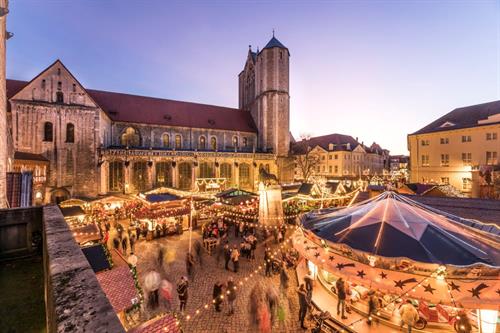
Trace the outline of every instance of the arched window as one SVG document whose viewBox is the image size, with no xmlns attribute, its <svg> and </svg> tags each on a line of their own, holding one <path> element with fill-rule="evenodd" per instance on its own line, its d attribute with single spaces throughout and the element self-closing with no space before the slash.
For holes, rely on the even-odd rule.
<svg viewBox="0 0 500 333">
<path fill-rule="evenodd" d="M 140 137 L 137 131 L 137 130 L 132 127 L 127 127 L 129 128 L 126 128 L 121 137 L 121 144 L 124 146 L 129 146 L 136 147 L 140 146 Z"/>
<path fill-rule="evenodd" d="M 215 172 L 214 163 L 202 162 L 199 166 L 199 178 L 215 178 Z"/>
<path fill-rule="evenodd" d="M 143 191 L 146 189 L 147 183 L 147 162 L 145 161 L 138 161 L 133 164 L 132 183 L 136 191 Z"/>
<path fill-rule="evenodd" d="M 181 149 L 182 147 L 182 140 L 181 135 L 176 135 L 175 138 L 175 149 Z"/>
<path fill-rule="evenodd" d="M 238 148 L 238 138 L 239 137 L 235 136 L 233 138 L 233 146 L 236 148 Z"/>
<path fill-rule="evenodd" d="M 211 149 L 215 151 L 216 149 L 217 151 L 217 141 L 216 137 L 211 137 Z"/>
<path fill-rule="evenodd" d="M 206 138 L 204 136 L 200 136 L 199 138 L 198 149 L 203 150 L 207 149 L 206 148 Z"/>
<path fill-rule="evenodd" d="M 249 138 L 245 137 L 243 139 L 243 147 L 247 148 L 248 146 L 248 139 Z"/>
<path fill-rule="evenodd" d="M 50 122 L 45 122 L 44 125 L 44 141 L 47 141 L 52 142 L 53 140 L 53 124 Z"/>
<path fill-rule="evenodd" d="M 162 147 L 165 148 L 169 148 L 170 146 L 170 138 L 169 134 L 165 133 L 162 136 Z"/>
<path fill-rule="evenodd" d="M 66 129 L 66 142 L 69 143 L 74 143 L 74 134 L 75 128 L 73 124 L 72 123 L 68 123 Z"/>
<path fill-rule="evenodd" d="M 239 177 L 240 187 L 244 187 L 247 188 L 251 187 L 251 177 L 250 168 L 249 164 L 243 163 L 239 165 Z"/>
<path fill-rule="evenodd" d="M 119 192 L 123 190 L 124 178 L 123 162 L 121 161 L 113 161 L 109 163 L 108 189 L 111 192 Z"/>
<path fill-rule="evenodd" d="M 220 177 L 222 178 L 226 178 L 229 183 L 231 182 L 232 176 L 232 167 L 230 163 L 222 163 L 220 166 Z"/>
<path fill-rule="evenodd" d="M 172 167 L 170 162 L 157 162 L 156 165 L 156 186 L 162 186 L 171 187 L 172 185 Z"/>
<path fill-rule="evenodd" d="M 186 190 L 192 189 L 191 188 L 192 180 L 192 163 L 187 162 L 183 162 L 179 164 L 178 169 L 179 167 L 178 177 L 179 181 L 178 182 L 179 189 Z"/>
</svg>

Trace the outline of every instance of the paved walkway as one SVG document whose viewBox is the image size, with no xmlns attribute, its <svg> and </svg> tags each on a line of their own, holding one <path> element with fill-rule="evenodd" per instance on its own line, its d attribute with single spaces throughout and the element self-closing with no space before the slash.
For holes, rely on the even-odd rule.
<svg viewBox="0 0 500 333">
<path fill-rule="evenodd" d="M 216 262 L 215 255 L 211 256 L 204 252 L 202 265 L 195 264 L 194 281 L 190 281 L 189 294 L 186 314 L 193 316 L 189 321 L 180 320 L 185 333 L 193 332 L 200 333 L 210 332 L 227 333 L 259 332 L 257 328 L 251 325 L 249 313 L 249 293 L 255 285 L 259 284 L 265 288 L 272 284 L 279 290 L 279 275 L 265 278 L 263 271 L 253 275 L 242 288 L 238 288 L 234 315 L 227 316 L 227 307 L 224 303 L 222 312 L 217 313 L 210 304 L 207 310 L 203 308 L 205 304 L 211 303 L 213 287 L 216 281 L 226 282 L 229 276 L 233 277 L 237 282 L 252 273 L 258 266 L 263 264 L 264 245 L 259 242 L 255 261 L 250 261 L 244 258 L 240 259 L 240 271 L 236 273 L 224 269 L 223 257 L 220 263 Z M 162 275 L 173 283 L 177 283 L 181 276 L 186 275 L 185 264 L 185 257 L 189 242 L 189 234 L 185 233 L 180 236 L 171 236 L 150 242 L 142 241 L 137 243 L 135 252 L 139 259 L 138 264 L 139 279 L 142 285 L 145 273 L 152 269 L 160 271 L 157 259 L 160 247 L 164 247 L 166 253 L 163 265 Z M 281 322 L 275 321 L 272 331 L 273 333 L 286 332 L 304 332 L 300 327 L 298 319 L 298 297 L 296 293 L 297 280 L 294 270 L 289 270 L 289 288 L 286 294 L 281 295 L 281 301 L 285 308 L 285 320 Z M 239 244 L 241 239 L 234 240 L 231 228 L 230 233 L 230 244 Z M 179 304 L 176 296 L 173 303 L 174 309 L 178 310 Z M 200 239 L 199 233 L 194 232 L 192 242 Z M 196 310 L 201 308 L 200 314 L 194 315 Z M 275 245 L 270 242 L 271 246 Z"/>
</svg>

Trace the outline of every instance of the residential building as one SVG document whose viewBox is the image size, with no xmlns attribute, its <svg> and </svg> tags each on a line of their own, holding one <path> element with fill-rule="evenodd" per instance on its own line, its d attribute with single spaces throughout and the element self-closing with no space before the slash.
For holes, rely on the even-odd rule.
<svg viewBox="0 0 500 333">
<path fill-rule="evenodd" d="M 450 184 L 462 192 L 473 197 L 479 197 L 486 187 L 494 187 L 495 177 L 491 175 L 497 171 L 500 159 L 500 101 L 458 108 L 452 111 L 412 134 L 408 134 L 408 148 L 410 152 L 410 174 L 411 182 L 417 183 Z"/>
</svg>

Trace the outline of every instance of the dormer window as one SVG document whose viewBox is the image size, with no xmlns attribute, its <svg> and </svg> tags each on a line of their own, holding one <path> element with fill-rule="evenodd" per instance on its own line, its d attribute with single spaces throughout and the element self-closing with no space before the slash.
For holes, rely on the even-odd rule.
<svg viewBox="0 0 500 333">
<path fill-rule="evenodd" d="M 328 145 L 328 148 L 331 152 L 334 148 L 334 145 L 335 144 L 331 143 Z"/>
<path fill-rule="evenodd" d="M 455 124 L 451 122 L 447 121 L 440 126 L 442 128 L 446 127 L 450 127 L 455 126 Z"/>
</svg>

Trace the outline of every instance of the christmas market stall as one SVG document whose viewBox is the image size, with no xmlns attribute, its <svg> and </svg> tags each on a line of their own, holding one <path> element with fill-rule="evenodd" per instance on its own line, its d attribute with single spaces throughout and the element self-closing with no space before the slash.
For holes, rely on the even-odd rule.
<svg viewBox="0 0 500 333">
<path fill-rule="evenodd" d="M 346 281 L 350 308 L 362 318 L 351 323 L 342 320 L 343 325 L 355 326 L 365 324 L 367 319 L 375 319 L 386 326 L 398 327 L 400 321 L 398 309 L 408 299 L 417 307 L 420 318 L 415 327 L 422 329 L 427 326 L 427 330 L 443 332 L 461 329 L 460 316 L 467 316 L 476 332 L 487 333 L 496 332 L 500 302 L 500 231 L 497 225 L 486 225 L 474 220 L 468 220 L 425 206 L 393 192 L 384 192 L 378 196 L 350 207 L 325 212 L 311 212 L 301 217 L 301 226 L 293 237 L 293 245 L 305 259 L 302 266 L 319 287 L 328 291 L 329 298 L 336 299 L 337 281 L 341 278 Z M 368 299 L 376 305 L 377 311 L 368 311 Z"/>
</svg>

